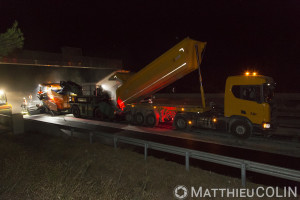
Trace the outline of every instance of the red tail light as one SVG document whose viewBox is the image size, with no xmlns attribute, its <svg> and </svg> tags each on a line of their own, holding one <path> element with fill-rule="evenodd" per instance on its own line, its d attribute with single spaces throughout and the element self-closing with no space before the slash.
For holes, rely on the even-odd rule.
<svg viewBox="0 0 300 200">
<path fill-rule="evenodd" d="M 122 110 L 124 110 L 125 106 L 124 102 L 119 98 L 118 97 L 117 103 L 118 107 Z"/>
</svg>

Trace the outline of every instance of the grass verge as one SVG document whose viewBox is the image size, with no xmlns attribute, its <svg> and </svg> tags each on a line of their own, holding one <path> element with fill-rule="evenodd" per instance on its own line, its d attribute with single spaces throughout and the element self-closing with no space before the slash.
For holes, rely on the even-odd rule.
<svg viewBox="0 0 300 200">
<path fill-rule="evenodd" d="M 115 149 L 112 147 L 98 143 L 90 144 L 86 141 L 74 138 L 65 139 L 61 138 L 35 134 L 30 134 L 15 136 L 4 134 L 0 134 L 0 199 L 126 199 L 130 200 L 139 199 L 174 199 L 173 192 L 175 186 L 182 185 L 209 188 L 240 188 L 241 184 L 240 179 L 225 176 L 202 170 L 198 168 L 191 167 L 189 172 L 185 172 L 185 166 L 175 163 L 152 157 L 148 157 L 147 161 L 144 161 L 144 155 L 124 149 Z M 247 188 L 256 188 L 260 185 L 247 182 Z M 269 198 L 257 198 L 260 199 L 271 199 Z M 222 197 L 213 199 L 224 199 Z"/>
</svg>

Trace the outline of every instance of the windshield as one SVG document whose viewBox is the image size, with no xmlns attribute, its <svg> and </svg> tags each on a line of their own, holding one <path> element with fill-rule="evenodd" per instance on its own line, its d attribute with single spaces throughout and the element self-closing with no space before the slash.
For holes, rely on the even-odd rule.
<svg viewBox="0 0 300 200">
<path fill-rule="evenodd" d="M 269 103 L 273 100 L 275 87 L 275 83 L 267 83 L 263 85 L 263 92 L 264 102 Z"/>
</svg>

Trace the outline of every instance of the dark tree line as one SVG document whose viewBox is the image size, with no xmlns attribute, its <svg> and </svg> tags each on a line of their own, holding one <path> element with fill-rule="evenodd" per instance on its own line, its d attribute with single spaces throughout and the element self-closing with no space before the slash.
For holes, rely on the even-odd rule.
<svg viewBox="0 0 300 200">
<path fill-rule="evenodd" d="M 5 33 L 0 34 L 0 58 L 7 55 L 15 50 L 15 49 L 22 48 L 24 44 L 24 39 L 23 34 L 18 26 L 18 22 L 16 21 L 15 21 L 12 27 L 8 29 L 7 30 Z"/>
</svg>

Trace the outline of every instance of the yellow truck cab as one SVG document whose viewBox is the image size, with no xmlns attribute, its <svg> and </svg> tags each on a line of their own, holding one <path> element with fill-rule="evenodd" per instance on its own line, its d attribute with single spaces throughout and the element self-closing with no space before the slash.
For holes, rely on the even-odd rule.
<svg viewBox="0 0 300 200">
<path fill-rule="evenodd" d="M 255 73 L 251 74 L 247 72 L 245 75 L 239 76 L 231 76 L 227 78 L 225 89 L 224 104 L 224 117 L 229 118 L 229 131 L 239 136 L 244 137 L 248 137 L 251 133 L 253 129 L 265 130 L 269 130 L 275 126 L 274 121 L 274 116 L 271 116 L 272 110 L 272 99 L 274 92 L 274 80 L 270 77 L 258 75 Z"/>
</svg>

